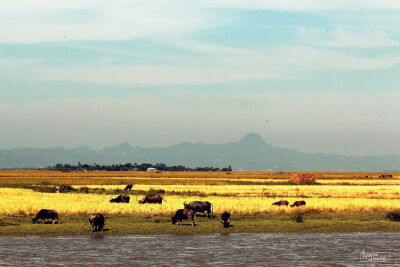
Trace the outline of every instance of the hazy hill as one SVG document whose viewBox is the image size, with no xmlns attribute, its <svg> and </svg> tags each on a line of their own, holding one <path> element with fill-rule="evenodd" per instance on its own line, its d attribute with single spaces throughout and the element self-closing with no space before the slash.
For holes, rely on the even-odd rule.
<svg viewBox="0 0 400 267">
<path fill-rule="evenodd" d="M 81 147 L 70 149 L 59 147 L 43 149 L 18 148 L 7 150 L 0 150 L 0 168 L 43 167 L 60 163 L 78 164 L 76 162 L 106 164 L 134 162 L 141 163 L 164 163 L 168 165 L 184 165 L 190 167 L 204 166 L 223 167 L 231 165 L 234 170 L 275 170 L 330 171 L 378 171 L 400 169 L 400 156 L 396 155 L 388 156 L 378 156 L 352 157 L 333 154 L 313 153 L 303 153 L 293 149 L 275 147 L 268 144 L 257 134 L 249 134 L 237 142 L 221 144 L 183 143 L 167 147 L 146 148 L 140 147 L 131 147 L 128 142 L 99 150 L 93 150 L 88 147 Z"/>
</svg>

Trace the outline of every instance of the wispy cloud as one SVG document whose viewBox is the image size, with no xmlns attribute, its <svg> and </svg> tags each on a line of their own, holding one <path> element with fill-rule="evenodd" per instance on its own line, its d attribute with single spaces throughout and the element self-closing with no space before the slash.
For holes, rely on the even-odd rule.
<svg viewBox="0 0 400 267">
<path fill-rule="evenodd" d="M 186 50 L 204 53 L 210 53 L 231 54 L 245 54 L 249 52 L 248 50 L 226 46 L 209 43 L 185 39 L 186 38 L 180 38 L 172 39 L 168 38 L 163 40 L 163 42 L 168 42 L 166 43 L 172 44 L 178 47 Z"/>
<path fill-rule="evenodd" d="M 326 70 L 330 69 L 343 70 L 374 70 L 396 66 L 400 61 L 400 55 L 394 56 L 391 54 L 373 57 L 351 53 L 331 50 L 327 49 L 320 49 L 300 46 L 298 47 L 284 47 L 277 50 L 275 55 L 277 60 L 280 59 L 280 64 L 287 68 L 294 67 L 299 71 L 303 71 Z"/>
<path fill-rule="evenodd" d="M 250 81 L 259 81 L 294 78 L 308 72 L 319 70 L 371 70 L 382 69 L 396 66 L 400 61 L 400 56 L 394 56 L 389 54 L 372 57 L 339 51 L 333 51 L 329 49 L 322 49 L 303 46 L 281 46 L 253 52 L 242 51 L 242 53 L 224 54 L 219 53 L 206 55 L 204 59 L 200 61 L 195 57 L 188 56 L 177 60 L 174 56 L 164 59 L 171 64 L 154 64 L 148 65 L 126 64 L 119 64 L 109 57 L 103 58 L 96 63 L 79 64 L 70 66 L 47 66 L 39 61 L 29 60 L 3 60 L 3 66 L 0 70 L 1 75 L 17 81 L 22 77 L 26 80 L 41 82 L 90 82 L 104 84 L 116 84 L 132 86 L 171 85 L 190 85 L 213 84 Z M 182 60 L 187 61 L 182 64 Z"/>
<path fill-rule="evenodd" d="M 24 79 L 30 80 L 34 79 L 34 74 L 32 70 L 36 67 L 40 65 L 40 61 L 35 59 L 27 58 L 20 59 L 10 58 L 0 58 L 0 77 L 3 81 L 5 80 L 16 81 L 21 80 L 21 76 Z"/>
<path fill-rule="evenodd" d="M 114 1 L 92 0 L 83 2 L 74 0 L 70 1 L 50 1 L 46 0 L 30 1 L 15 0 L 2 5 L 0 9 L 0 24 L 7 27 L 0 27 L 0 43 L 20 43 L 51 42 L 71 40 L 121 40 L 144 36 L 148 36 L 164 34 L 182 34 L 206 28 L 221 23 L 221 19 L 211 13 L 196 7 L 188 2 L 173 2 L 160 0 L 150 1 L 141 0 L 129 1 L 118 0 Z"/>
<path fill-rule="evenodd" d="M 400 42 L 392 38 L 387 32 L 367 31 L 359 31 L 343 28 L 329 29 L 307 28 L 299 28 L 298 30 L 301 38 L 307 42 L 308 44 L 317 46 L 351 48 L 374 48 L 395 47 L 400 45 Z"/>
<path fill-rule="evenodd" d="M 395 0 L 355 0 L 351 1 L 345 0 L 338 0 L 334 1 L 324 0 L 305 0 L 301 1 L 293 0 L 271 0 L 267 1 L 261 0 L 205 0 L 207 1 L 202 1 L 203 5 L 216 8 L 230 8 L 253 9 L 276 10 L 297 10 L 304 11 L 327 10 L 383 10 L 400 9 L 400 2 Z"/>
<path fill-rule="evenodd" d="M 281 78 L 284 77 L 272 68 L 262 71 L 253 71 L 246 69 L 201 68 L 197 67 L 188 68 L 182 67 L 152 66 L 107 65 L 109 66 L 95 66 L 60 68 L 37 68 L 33 71 L 36 75 L 35 81 L 67 81 L 117 84 L 133 86 L 166 85 L 190 85 L 213 84 L 232 82 L 265 80 Z"/>
<path fill-rule="evenodd" d="M 122 40 L 145 36 L 148 43 L 155 44 L 152 51 L 137 51 L 129 46 L 117 47 L 110 45 L 98 45 L 94 42 L 66 42 L 65 48 L 81 49 L 82 53 L 89 51 L 97 51 L 101 57 L 87 62 L 72 62 L 60 60 L 55 63 L 44 60 L 20 59 L 5 58 L 0 69 L 0 75 L 8 80 L 17 80 L 24 76 L 25 81 L 55 82 L 60 81 L 87 82 L 136 86 L 159 85 L 191 85 L 288 79 L 317 70 L 331 71 L 338 70 L 372 70 L 383 69 L 398 66 L 400 59 L 400 55 L 394 51 L 365 52 L 364 49 L 387 48 L 399 47 L 399 42 L 390 31 L 378 31 L 375 27 L 364 30 L 362 26 L 368 19 L 344 14 L 340 12 L 328 15 L 334 26 L 298 27 L 295 23 L 290 26 L 298 33 L 298 38 L 289 44 L 283 40 L 277 44 L 271 44 L 255 41 L 251 49 L 236 47 L 232 44 L 213 40 L 191 38 L 191 33 L 226 23 L 232 23 L 235 18 L 209 7 L 226 8 L 289 10 L 323 10 L 362 9 L 377 6 L 381 9 L 396 8 L 400 4 L 396 1 L 337 1 L 333 2 L 309 0 L 303 1 L 259 1 L 255 0 L 233 1 L 203 1 L 199 3 L 191 1 L 180 2 L 158 0 L 150 2 L 141 0 L 127 2 L 122 0 L 113 1 L 91 0 L 82 4 L 78 1 L 56 1 L 42 0 L 27 3 L 17 0 L 9 3 L 0 9 L 0 23 L 9 27 L 0 27 L 0 42 L 33 42 L 79 40 Z M 176 52 L 165 49 L 164 45 L 175 48 Z M 268 32 L 259 31 L 259 35 L 268 35 Z M 393 19 L 393 13 L 388 19 Z"/>
</svg>

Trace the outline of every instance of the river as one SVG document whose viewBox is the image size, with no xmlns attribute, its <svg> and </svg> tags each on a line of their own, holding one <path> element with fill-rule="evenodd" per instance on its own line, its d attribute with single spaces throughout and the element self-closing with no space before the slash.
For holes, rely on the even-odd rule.
<svg viewBox="0 0 400 267">
<path fill-rule="evenodd" d="M 103 266 L 245 266 L 357 266 L 388 264 L 400 264 L 400 233 L 356 233 L 324 234 L 318 233 L 296 234 L 243 234 L 216 235 L 147 235 L 111 236 L 98 234 L 91 236 L 71 236 L 49 237 L 38 236 L 16 237 L 0 237 L 0 266 L 82 266 L 86 265 Z"/>
</svg>

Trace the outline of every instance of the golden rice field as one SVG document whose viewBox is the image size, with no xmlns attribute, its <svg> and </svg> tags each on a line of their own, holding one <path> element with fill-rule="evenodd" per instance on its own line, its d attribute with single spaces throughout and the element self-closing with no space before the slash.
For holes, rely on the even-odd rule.
<svg viewBox="0 0 400 267">
<path fill-rule="evenodd" d="M 219 173 L 170 172 L 157 174 L 140 172 L 98 172 L 80 173 L 4 171 L 0 173 L 0 214 L 6 215 L 33 214 L 42 208 L 55 209 L 61 214 L 84 214 L 96 212 L 107 214 L 140 214 L 144 215 L 169 214 L 182 207 L 183 201 L 206 200 L 213 203 L 215 213 L 220 213 L 226 210 L 239 214 L 253 214 L 288 213 L 293 212 L 296 208 L 270 206 L 272 203 L 281 199 L 285 199 L 292 203 L 297 200 L 305 200 L 308 204 L 301 210 L 313 212 L 380 212 L 400 209 L 400 175 L 394 172 L 394 178 L 388 179 L 379 179 L 379 173 L 316 173 L 318 185 L 293 185 L 287 184 L 288 179 L 292 173 L 255 172 L 237 173 Z M 131 203 L 126 204 L 109 202 L 110 198 L 117 195 L 90 193 L 47 193 L 35 192 L 30 189 L 20 188 L 25 185 L 60 184 L 69 184 L 75 187 L 104 188 L 105 192 L 118 189 L 122 191 L 127 183 L 135 183 L 131 195 Z M 136 196 L 135 191 L 144 192 L 151 189 L 164 190 L 166 202 L 161 205 L 153 204 L 140 205 L 135 201 Z M 190 196 L 191 192 L 201 193 L 202 197 Z"/>
<path fill-rule="evenodd" d="M 157 190 L 163 190 L 167 193 L 174 194 L 178 194 L 186 192 L 190 194 L 190 192 L 198 192 L 203 195 L 233 197 L 265 197 L 280 198 L 284 197 L 309 198 L 351 198 L 384 199 L 400 199 L 400 186 L 388 186 L 384 185 L 364 186 L 355 186 L 343 185 L 337 186 L 331 185 L 321 186 L 317 185 L 313 186 L 285 185 L 270 185 L 266 186 L 260 185 L 225 185 L 221 186 L 203 185 L 190 186 L 184 185 L 135 185 L 133 190 L 143 191 L 147 191 L 151 189 Z M 125 185 L 87 185 L 83 187 L 94 188 L 103 188 L 106 190 L 114 190 L 118 189 L 123 190 Z M 84 186 L 76 186 L 77 189 Z"/>
<path fill-rule="evenodd" d="M 109 203 L 110 196 L 98 194 L 70 194 L 40 193 L 25 189 L 18 189 L 2 188 L 0 191 L 0 214 L 7 215 L 18 215 L 33 214 L 43 208 L 52 209 L 56 210 L 61 214 L 86 214 L 96 212 L 107 214 L 140 214 L 144 215 L 165 214 L 170 214 L 177 209 L 182 208 L 182 203 L 189 197 L 181 196 L 169 196 L 166 203 L 161 205 L 153 204 L 141 205 L 134 201 L 128 204 L 116 203 Z M 307 206 L 301 209 L 305 211 L 336 212 L 369 212 L 386 211 L 396 209 L 400 209 L 400 202 L 386 199 L 342 198 L 306 198 Z M 196 200 L 206 200 L 212 202 L 214 207 L 214 212 L 221 213 L 225 210 L 229 210 L 233 213 L 242 214 L 289 213 L 295 209 L 284 207 L 276 207 L 270 205 L 278 199 L 271 198 L 249 197 L 215 197 L 211 196 L 205 198 L 197 197 Z M 287 200 L 293 202 L 299 198 L 288 197 Z"/>
<path fill-rule="evenodd" d="M 160 185 L 195 185 L 258 184 L 278 184 L 287 183 L 290 177 L 295 172 L 234 172 L 230 173 L 222 172 L 164 172 L 160 173 L 138 172 L 108 172 L 104 171 L 82 172 L 31 171 L 0 171 L 0 187 L 9 185 L 28 184 L 39 184 L 43 183 L 58 184 L 91 185 L 122 185 L 130 183 L 137 184 Z M 351 173 L 315 172 L 318 184 L 329 184 L 336 185 L 340 184 L 359 185 L 400 185 L 400 173 L 392 173 L 394 178 L 388 179 L 379 179 L 380 173 Z"/>
</svg>

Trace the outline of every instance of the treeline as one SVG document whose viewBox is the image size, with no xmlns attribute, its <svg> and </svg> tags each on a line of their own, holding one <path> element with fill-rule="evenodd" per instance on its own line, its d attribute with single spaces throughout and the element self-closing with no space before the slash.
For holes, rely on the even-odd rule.
<svg viewBox="0 0 400 267">
<path fill-rule="evenodd" d="M 180 165 L 168 166 L 163 163 L 152 164 L 148 163 L 136 164 L 138 163 L 133 163 L 106 165 L 101 165 L 94 163 L 93 165 L 87 164 L 81 164 L 79 161 L 78 165 L 64 164 L 58 164 L 44 168 L 44 170 L 57 171 L 62 171 L 66 172 L 71 171 L 146 171 L 150 168 L 154 168 L 159 171 L 220 171 L 231 172 L 232 170 L 231 166 L 223 168 L 205 167 L 201 167 L 191 168 Z"/>
</svg>

